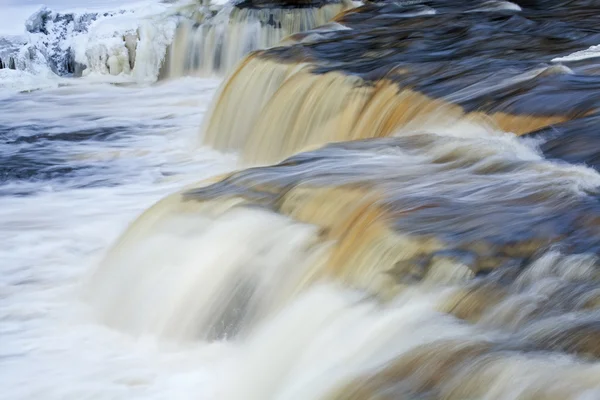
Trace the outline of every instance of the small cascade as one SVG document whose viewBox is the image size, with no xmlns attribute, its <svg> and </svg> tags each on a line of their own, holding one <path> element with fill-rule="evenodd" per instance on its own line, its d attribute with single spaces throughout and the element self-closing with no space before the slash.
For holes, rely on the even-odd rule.
<svg viewBox="0 0 600 400">
<path fill-rule="evenodd" d="M 490 124 L 498 129 L 522 134 L 555 123 L 565 121 L 563 116 L 513 115 L 501 112 L 488 114 L 480 111 L 468 112 L 456 102 L 441 98 L 436 99 L 421 92 L 409 89 L 400 90 L 395 79 L 382 79 L 372 83 L 360 77 L 333 71 L 323 74 L 313 74 L 315 66 L 312 62 L 281 63 L 258 54 L 250 55 L 223 87 L 213 106 L 213 111 L 201 129 L 202 140 L 206 144 L 223 151 L 239 151 L 245 162 L 252 164 L 276 162 L 299 151 L 326 143 L 371 138 L 386 137 L 397 133 L 402 129 L 407 131 L 422 130 L 432 124 L 450 127 L 458 123 Z M 524 80 L 534 80 L 549 70 L 544 67 L 522 77 L 514 77 L 504 83 L 505 87 L 515 86 Z M 229 118 L 232 112 L 236 112 L 237 118 Z M 489 90 L 489 85 L 481 90 Z"/>
<path fill-rule="evenodd" d="M 205 207 L 196 203 L 181 203 L 181 195 L 173 195 L 147 211 L 112 250 L 92 279 L 92 286 L 86 294 L 99 312 L 100 318 L 110 326 L 124 330 L 135 335 L 155 335 L 179 341 L 222 339 L 246 332 L 262 318 L 276 310 L 296 291 L 300 277 L 316 264 L 327 247 L 317 242 L 318 233 L 314 227 L 272 214 L 265 210 L 240 208 L 238 200 Z M 146 282 L 139 286 L 139 274 L 145 276 Z M 227 243 L 238 243 L 233 253 Z M 166 242 L 172 248 L 165 253 Z"/>
<path fill-rule="evenodd" d="M 338 15 L 330 26 L 290 36 L 285 45 L 253 53 L 242 62 L 223 85 L 213 104 L 213 110 L 202 126 L 200 135 L 203 143 L 220 150 L 239 152 L 247 164 L 275 163 L 297 152 L 327 143 L 370 138 L 388 137 L 402 131 L 426 130 L 432 123 L 450 128 L 458 122 L 490 125 L 497 130 L 520 135 L 593 112 L 598 96 L 598 81 L 589 86 L 587 74 L 577 75 L 569 66 L 552 64 L 558 53 L 575 51 L 587 48 L 585 41 L 566 39 L 559 50 L 546 46 L 554 32 L 547 32 L 545 15 L 527 15 L 529 30 L 537 32 L 536 44 L 513 52 L 502 49 L 503 43 L 516 40 L 514 32 L 524 11 L 515 6 L 473 2 L 463 13 L 457 13 L 451 2 L 429 1 L 410 5 L 391 3 L 383 5 L 370 3 Z M 565 14 L 563 23 L 584 35 L 593 22 L 580 23 L 578 10 Z M 541 94 L 554 101 L 538 102 L 531 99 Z M 560 93 L 579 93 L 571 99 L 563 98 Z M 468 28 L 472 26 L 485 27 L 486 34 Z M 565 101 L 573 101 L 571 110 L 563 106 Z"/>
<path fill-rule="evenodd" d="M 307 31 L 325 24 L 339 13 L 353 7 L 352 1 L 347 0 L 321 2 L 261 2 L 253 1 L 239 2 L 225 6 L 215 15 L 207 18 L 201 22 L 191 19 L 182 20 L 179 24 L 172 44 L 169 48 L 167 58 L 161 74 L 162 78 L 175 78 L 188 75 L 199 76 L 223 75 L 231 71 L 245 55 L 256 49 L 263 49 L 272 47 L 288 36 L 300 32 Z"/>
</svg>

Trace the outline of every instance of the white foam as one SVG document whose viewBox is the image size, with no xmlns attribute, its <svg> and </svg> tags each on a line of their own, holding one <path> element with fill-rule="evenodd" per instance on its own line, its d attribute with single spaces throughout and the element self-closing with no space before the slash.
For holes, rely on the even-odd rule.
<svg viewBox="0 0 600 400">
<path fill-rule="evenodd" d="M 90 286 L 85 288 L 86 295 L 107 323 L 136 335 L 154 335 L 177 340 L 194 340 L 216 334 L 230 336 L 256 322 L 256 318 L 275 305 L 282 304 L 282 297 L 292 292 L 311 252 L 307 247 L 316 236 L 315 227 L 292 222 L 284 217 L 262 210 L 231 209 L 220 215 L 211 216 L 196 210 L 189 212 L 163 214 L 168 211 L 160 207 L 148 212 L 125 237 L 126 243 L 119 244 L 91 277 Z M 219 326 L 224 310 L 232 301 L 252 316 L 235 318 L 225 326 Z M 232 298 L 235 291 L 244 292 L 244 300 Z M 223 201 L 219 208 L 228 206 Z M 230 246 L 236 242 L 235 251 Z"/>
<path fill-rule="evenodd" d="M 91 312 L 78 298 L 80 280 L 131 220 L 155 201 L 189 183 L 231 168 L 230 161 L 207 149 L 196 151 L 197 126 L 219 81 L 184 79 L 150 87 L 122 87 L 78 81 L 76 85 L 22 95 L 12 95 L 1 98 L 0 125 L 5 126 L 30 122 L 62 132 L 74 129 L 98 128 L 117 125 L 124 127 L 122 135 L 107 141 L 80 143 L 72 147 L 72 158 L 85 161 L 108 160 L 115 170 L 116 185 L 103 185 L 80 189 L 52 181 L 15 183 L 1 187 L 3 191 L 36 192 L 28 197 L 0 195 L 0 371 L 1 398 L 18 400 L 43 398 L 50 400 L 87 398 L 102 399 L 213 399 L 214 363 L 224 356 L 222 346 L 183 346 L 175 348 L 158 344 L 151 340 L 136 340 L 107 328 L 90 318 Z M 71 146 L 68 142 L 44 144 L 51 151 Z M 105 172 L 100 172 L 91 179 L 111 179 Z M 86 183 L 86 177 L 74 177 L 74 184 Z"/>
<path fill-rule="evenodd" d="M 18 91 L 29 91 L 38 89 L 57 88 L 61 79 L 49 71 L 45 74 L 36 74 L 25 71 L 6 69 L 0 69 L 0 92 L 5 91 L 11 92 Z"/>
<path fill-rule="evenodd" d="M 302 295 L 291 305 L 259 327 L 243 342 L 235 363 L 231 368 L 230 384 L 220 389 L 219 398 L 230 400 L 243 398 L 254 399 L 319 399 L 341 382 L 384 364 L 400 354 L 419 345 L 437 339 L 463 337 L 476 334 L 469 328 L 453 322 L 451 318 L 445 318 L 434 311 L 435 303 L 441 294 L 411 292 L 401 297 L 393 305 L 381 307 L 370 301 L 362 301 L 359 294 L 346 291 L 336 286 L 316 286 Z"/>
<path fill-rule="evenodd" d="M 575 52 L 569 55 L 562 57 L 558 57 L 551 60 L 554 62 L 563 62 L 576 61 L 591 58 L 600 57 L 600 45 L 596 45 L 584 50 Z"/>
</svg>

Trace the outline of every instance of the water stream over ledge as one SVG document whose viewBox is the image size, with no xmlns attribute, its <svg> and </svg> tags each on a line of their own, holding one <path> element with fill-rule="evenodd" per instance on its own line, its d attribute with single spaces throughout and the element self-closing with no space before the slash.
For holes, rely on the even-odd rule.
<svg viewBox="0 0 600 400">
<path fill-rule="evenodd" d="M 600 181 L 597 140 L 600 75 L 593 45 L 600 43 L 600 7 L 592 1 L 462 1 L 368 2 L 364 5 L 310 0 L 248 0 L 218 6 L 151 3 L 105 11 L 42 11 L 19 52 L 25 69 L 0 68 L 0 386 L 6 399 L 217 399 L 221 400 L 372 399 L 600 399 Z M 78 78 L 59 72 L 56 60 L 76 42 L 82 45 L 87 74 Z M 219 79 L 193 78 L 184 75 L 227 76 Z"/>
</svg>

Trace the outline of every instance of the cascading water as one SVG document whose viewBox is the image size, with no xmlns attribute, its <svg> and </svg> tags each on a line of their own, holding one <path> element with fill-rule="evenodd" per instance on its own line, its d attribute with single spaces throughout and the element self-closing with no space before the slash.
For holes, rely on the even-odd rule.
<svg viewBox="0 0 600 400">
<path fill-rule="evenodd" d="M 483 1 L 441 0 L 368 2 L 352 10 L 342 4 L 282 1 L 234 3 L 213 15 L 204 8 L 170 14 L 180 24 L 161 76 L 171 78 L 152 87 L 110 86 L 101 90 L 75 86 L 11 97 L 2 115 L 17 114 L 19 103 L 34 99 L 35 124 L 6 124 L 5 185 L 0 187 L 6 233 L 0 251 L 22 242 L 43 249 L 41 258 L 15 263 L 28 271 L 43 263 L 75 265 L 82 282 L 67 280 L 85 309 L 83 327 L 59 319 L 51 329 L 30 322 L 52 318 L 62 300 L 76 303 L 71 292 L 55 298 L 47 286 L 68 274 L 58 267 L 29 277 L 8 263 L 6 298 L 27 301 L 24 310 L 0 298 L 0 316 L 11 323 L 0 332 L 13 351 L 0 354 L 0 363 L 15 360 L 5 387 L 25 398 L 164 398 L 246 400 L 486 399 L 587 400 L 600 398 L 600 155 L 596 139 L 600 118 L 600 77 L 597 58 L 587 56 L 597 42 L 600 10 L 594 1 Z M 64 261 L 73 244 L 67 237 L 90 236 L 84 247 L 103 250 L 108 240 L 101 228 L 131 210 L 139 211 L 162 196 L 127 228 L 91 270 L 82 271 L 80 259 Z M 117 39 L 123 58 L 97 57 L 97 67 L 132 74 L 143 65 L 150 66 L 144 77 L 157 73 L 160 49 L 142 46 L 143 29 L 134 40 Z M 221 157 L 189 143 L 201 121 L 200 143 L 239 156 L 238 170 L 221 167 Z M 11 214 L 17 203 L 30 208 L 36 219 L 22 229 L 41 233 L 33 238 L 16 234 L 26 212 Z M 79 130 L 50 126 L 54 100 L 67 120 L 85 125 Z M 183 76 L 220 74 L 233 71 L 213 96 L 216 82 Z M 47 367 L 49 378 L 43 386 L 12 371 L 42 372 Z M 74 218 L 55 219 L 54 213 L 70 208 L 69 197 L 79 206 Z M 69 363 L 80 367 L 68 379 L 58 373 Z M 59 240 L 63 247 L 53 247 L 45 241 Z M 45 309 L 39 299 L 54 299 Z M 38 335 L 50 340 L 28 343 Z"/>
<path fill-rule="evenodd" d="M 285 45 L 249 55 L 222 86 L 202 129 L 202 141 L 218 149 L 240 151 L 244 163 L 281 163 L 239 171 L 185 189 L 153 206 L 130 227 L 92 277 L 86 292 L 105 324 L 138 336 L 155 335 L 170 340 L 223 340 L 234 345 L 235 368 L 219 390 L 219 398 L 229 399 L 520 398 L 593 398 L 600 397 L 598 256 L 600 208 L 597 203 L 600 174 L 589 168 L 545 160 L 537 146 L 550 138 L 543 129 L 527 140 L 516 137 L 548 126 L 560 124 L 592 113 L 596 94 L 581 92 L 588 101 L 575 104 L 576 113 L 551 105 L 531 104 L 527 99 L 559 86 L 565 91 L 580 91 L 579 79 L 594 79 L 569 66 L 517 61 L 510 53 L 492 60 L 476 57 L 498 49 L 498 44 L 475 33 L 465 36 L 464 26 L 485 26 L 491 38 L 512 39 L 511 23 L 526 15 L 530 32 L 546 33 L 545 16 L 504 2 L 474 4 L 458 15 L 459 5 L 435 1 L 409 6 L 372 3 L 338 16 L 331 25 L 291 36 Z M 433 66 L 426 49 L 436 50 L 451 31 L 458 36 L 446 58 L 438 57 Z M 522 57 L 550 61 L 554 50 L 538 45 Z M 565 24 L 580 23 L 577 9 L 564 14 Z M 562 44 L 570 52 L 586 46 L 581 40 Z M 394 23 L 376 25 L 390 14 Z M 544 151 L 566 157 L 547 145 Z"/>
<path fill-rule="evenodd" d="M 91 290 L 87 292 L 101 314 L 101 318 L 109 324 L 138 335 L 155 334 L 177 340 L 219 339 L 231 337 L 261 316 L 278 307 L 294 290 L 301 275 L 320 251 L 314 227 L 297 223 L 263 210 L 246 211 L 237 207 L 234 202 L 207 209 L 206 216 L 194 204 L 190 209 L 182 208 L 183 214 L 173 212 L 178 200 L 168 199 L 147 212 L 148 217 L 132 227 L 131 235 L 114 249 L 102 268 L 93 276 Z M 238 243 L 234 253 L 224 242 Z M 144 285 L 138 285 L 139 275 L 146 276 Z M 165 243 L 170 245 L 170 252 L 165 252 Z"/>
<path fill-rule="evenodd" d="M 231 71 L 245 55 L 254 50 L 272 47 L 289 35 L 309 30 L 325 24 L 340 12 L 354 6 L 350 0 L 339 0 L 341 1 L 309 2 L 302 8 L 296 8 L 295 3 L 290 5 L 256 1 L 239 2 L 225 6 L 215 15 L 200 22 L 189 19 L 180 22 L 169 50 L 165 65 L 161 74 L 164 78 L 175 78 L 188 75 L 199 76 L 223 75 Z"/>
<path fill-rule="evenodd" d="M 383 142 L 356 142 L 301 154 L 272 167 L 255 168 L 186 189 L 151 208 L 123 236 L 90 281 L 86 294 L 106 324 L 137 336 L 152 335 L 182 341 L 224 338 L 235 344 L 235 366 L 218 392 L 221 399 L 372 398 L 388 391 L 411 396 L 434 392 L 433 398 L 530 398 L 530 393 L 543 393 L 542 398 L 575 398 L 588 392 L 592 399 L 599 394 L 598 367 L 583 360 L 600 356 L 595 325 L 599 295 L 596 282 L 598 261 L 594 255 L 567 255 L 546 246 L 555 242 L 563 246 L 594 246 L 599 237 L 585 235 L 580 217 L 594 200 L 584 193 L 600 186 L 600 175 L 591 169 L 550 163 L 512 136 L 489 137 L 486 129 L 470 127 L 479 138 L 439 134 L 408 136 Z M 507 385 L 512 376 L 521 376 L 519 385 Z M 554 371 L 561 371 L 561 381 L 552 381 Z M 574 243 L 561 242 L 564 234 Z M 462 233 L 466 225 L 475 231 Z M 537 237 L 530 227 L 538 226 Z"/>
</svg>

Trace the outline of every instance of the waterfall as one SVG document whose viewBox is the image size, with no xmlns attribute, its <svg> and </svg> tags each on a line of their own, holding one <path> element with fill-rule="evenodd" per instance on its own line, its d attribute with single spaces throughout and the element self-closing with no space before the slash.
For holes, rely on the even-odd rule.
<svg viewBox="0 0 600 400">
<path fill-rule="evenodd" d="M 423 393 L 434 391 L 447 398 L 481 397 L 498 393 L 547 391 L 574 396 L 598 388 L 597 367 L 580 361 L 599 356 L 595 320 L 598 304 L 597 259 L 594 255 L 563 254 L 551 246 L 587 249 L 600 244 L 600 232 L 585 222 L 600 216 L 588 207 L 594 200 L 584 193 L 600 186 L 600 175 L 586 167 L 565 166 L 547 161 L 513 137 L 482 138 L 486 130 L 478 131 L 480 138 L 430 134 L 375 141 L 343 143 L 293 157 L 277 165 L 240 171 L 190 187 L 163 200 L 143 214 L 118 241 L 89 280 L 85 295 L 105 324 L 138 337 L 150 335 L 178 342 L 224 340 L 237 345 L 235 366 L 221 398 L 236 399 L 243 394 L 251 398 L 370 398 L 380 392 Z M 551 370 L 564 370 L 561 381 L 551 382 Z M 507 384 L 516 373 L 522 379 L 516 387 Z"/>
<path fill-rule="evenodd" d="M 166 63 L 161 75 L 167 78 L 175 78 L 188 75 L 201 76 L 223 75 L 231 71 L 245 55 L 254 50 L 272 47 L 288 36 L 300 32 L 306 31 L 325 24 L 341 11 L 353 7 L 351 2 L 345 0 L 338 2 L 328 2 L 300 8 L 280 7 L 275 3 L 257 7 L 246 3 L 231 4 L 224 7 L 215 15 L 199 22 L 189 19 L 184 20 L 179 24 L 172 44 L 169 48 Z"/>
<path fill-rule="evenodd" d="M 148 336 L 171 343 L 221 343 L 232 357 L 228 376 L 218 383 L 218 399 L 283 399 L 591 399 L 600 397 L 600 219 L 597 132 L 600 79 L 595 58 L 566 57 L 594 45 L 600 10 L 593 1 L 555 3 L 548 12 L 540 2 L 432 1 L 369 2 L 351 9 L 341 4 L 281 1 L 277 9 L 264 0 L 234 4 L 198 24 L 180 23 L 164 76 L 227 74 L 200 131 L 202 144 L 241 156 L 239 170 L 188 186 L 155 204 L 130 225 L 86 282 L 85 297 L 102 323 L 138 338 Z"/>
</svg>

